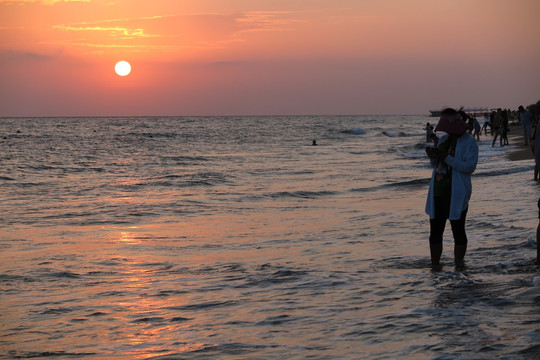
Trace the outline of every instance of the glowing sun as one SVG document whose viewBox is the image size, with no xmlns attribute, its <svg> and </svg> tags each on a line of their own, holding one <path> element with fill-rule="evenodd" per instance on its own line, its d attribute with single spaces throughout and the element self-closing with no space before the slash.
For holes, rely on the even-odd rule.
<svg viewBox="0 0 540 360">
<path fill-rule="evenodd" d="M 115 72 L 120 76 L 127 76 L 131 71 L 131 65 L 126 61 L 120 61 L 116 63 L 115 68 Z"/>
</svg>

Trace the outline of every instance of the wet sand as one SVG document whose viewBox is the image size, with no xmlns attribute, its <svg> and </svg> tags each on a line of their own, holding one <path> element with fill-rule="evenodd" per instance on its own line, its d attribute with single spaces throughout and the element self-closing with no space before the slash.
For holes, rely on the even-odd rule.
<svg viewBox="0 0 540 360">
<path fill-rule="evenodd" d="M 508 159 L 514 161 L 531 160 L 534 165 L 534 155 L 531 149 L 531 145 L 524 145 L 524 141 L 521 132 L 521 127 L 515 125 L 510 128 L 511 130 L 508 136 L 510 146 L 509 150 L 507 154 Z M 498 139 L 496 145 L 494 146 L 498 146 Z"/>
</svg>

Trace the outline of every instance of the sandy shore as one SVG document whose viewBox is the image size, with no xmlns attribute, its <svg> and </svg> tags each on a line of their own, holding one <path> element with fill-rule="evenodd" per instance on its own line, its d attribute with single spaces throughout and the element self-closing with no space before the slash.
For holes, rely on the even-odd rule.
<svg viewBox="0 0 540 360">
<path fill-rule="evenodd" d="M 521 126 L 511 125 L 510 130 L 508 137 L 510 147 L 508 149 L 507 156 L 510 160 L 514 161 L 527 160 L 531 160 L 534 165 L 534 156 L 532 151 L 530 145 L 524 145 L 524 139 L 523 139 Z M 498 138 L 495 146 L 499 146 L 499 142 Z"/>
</svg>

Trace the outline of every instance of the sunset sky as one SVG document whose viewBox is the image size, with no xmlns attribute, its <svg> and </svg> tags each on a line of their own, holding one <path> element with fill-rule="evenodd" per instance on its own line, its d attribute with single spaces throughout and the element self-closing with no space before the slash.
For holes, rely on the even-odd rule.
<svg viewBox="0 0 540 360">
<path fill-rule="evenodd" d="M 421 114 L 446 106 L 517 108 L 540 100 L 540 0 L 154 0 L 0 0 L 0 116 L 199 115 L 358 114 Z M 115 74 L 114 67 L 119 60 L 131 62 L 132 72 L 123 78 Z"/>
</svg>

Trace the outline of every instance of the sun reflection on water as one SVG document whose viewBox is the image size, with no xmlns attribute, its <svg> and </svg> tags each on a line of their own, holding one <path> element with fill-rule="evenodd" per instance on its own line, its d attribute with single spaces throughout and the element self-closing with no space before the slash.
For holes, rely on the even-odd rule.
<svg viewBox="0 0 540 360">
<path fill-rule="evenodd" d="M 137 244 L 141 243 L 141 238 L 137 236 L 134 232 L 123 231 L 120 233 L 120 237 L 119 241 L 123 243 L 133 244 Z M 133 227 L 131 228 L 135 229 L 138 227 Z"/>
<path fill-rule="evenodd" d="M 179 284 L 188 284 L 170 269 L 170 265 L 157 258 L 150 256 L 144 251 L 145 243 L 152 247 L 152 238 L 145 236 L 143 232 L 148 229 L 135 226 L 118 231 L 114 237 L 119 245 L 128 244 L 115 249 L 119 259 L 116 270 L 119 276 L 115 289 L 120 295 L 110 304 L 115 310 L 115 314 L 111 319 L 113 323 L 110 327 L 117 336 L 121 336 L 118 340 L 122 344 L 116 349 L 134 359 L 143 359 L 151 357 L 157 354 L 163 355 L 198 351 L 207 347 L 209 343 L 203 343 L 194 338 L 189 329 L 196 327 L 201 320 L 185 315 L 180 309 L 189 303 L 189 293 L 178 289 Z M 163 281 L 174 283 L 175 289 L 170 292 L 157 291 L 164 288 Z"/>
</svg>

